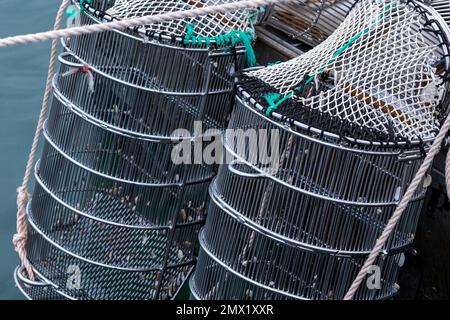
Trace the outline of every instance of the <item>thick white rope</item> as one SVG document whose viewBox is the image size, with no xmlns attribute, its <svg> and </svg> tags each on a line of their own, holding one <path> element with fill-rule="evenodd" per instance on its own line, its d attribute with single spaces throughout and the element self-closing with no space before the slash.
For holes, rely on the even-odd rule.
<svg viewBox="0 0 450 320">
<path fill-rule="evenodd" d="M 432 164 L 435 157 L 439 152 L 442 144 L 450 128 L 450 114 L 445 121 L 431 147 L 425 159 L 396 209 L 386 226 L 381 235 L 377 240 L 375 245 L 344 298 L 344 300 L 352 300 L 355 294 L 368 272 L 370 267 L 371 267 L 382 250 L 388 239 L 413 196 L 417 188 L 424 178 Z M 450 176 L 450 150 L 447 155 L 447 169 L 446 174 L 447 182 L 447 186 L 449 186 Z"/>
<path fill-rule="evenodd" d="M 446 187 L 448 199 L 450 199 L 450 144 L 448 144 L 447 147 L 448 149 L 445 164 L 445 177 Z"/>
<path fill-rule="evenodd" d="M 157 15 L 134 18 L 83 26 L 67 28 L 59 30 L 54 30 L 32 34 L 15 36 L 0 39 L 0 47 L 5 47 L 20 44 L 33 43 L 73 36 L 110 31 L 114 29 L 121 30 L 132 27 L 164 22 L 175 20 L 220 13 L 224 14 L 231 11 L 236 11 L 242 9 L 257 8 L 261 6 L 265 6 L 280 3 L 286 3 L 297 2 L 300 0 L 245 0 L 235 2 L 183 11 L 171 12 Z"/>
<path fill-rule="evenodd" d="M 56 39 L 52 41 L 48 73 L 45 90 L 40 113 L 27 164 L 23 179 L 22 184 L 17 190 L 18 194 L 17 199 L 17 205 L 18 209 L 17 214 L 17 232 L 13 237 L 13 241 L 15 248 L 18 253 L 22 265 L 25 269 L 29 278 L 34 280 L 34 273 L 31 265 L 28 259 L 25 247 L 27 238 L 26 207 L 29 198 L 28 187 L 30 178 L 33 168 L 36 153 L 39 143 L 41 133 L 48 107 L 49 98 L 51 94 L 52 86 L 52 81 L 55 70 L 55 66 L 57 58 L 57 48 L 58 42 Z M 62 20 L 64 16 L 65 9 L 68 4 L 69 0 L 63 0 L 56 16 L 54 27 L 55 30 L 59 29 Z"/>
<path fill-rule="evenodd" d="M 53 40 L 46 88 L 39 118 L 22 185 L 18 190 L 17 234 L 13 236 L 13 241 L 22 263 L 30 278 L 34 280 L 34 273 L 26 255 L 25 244 L 27 237 L 26 215 L 25 210 L 28 199 L 28 186 L 33 166 L 40 135 L 48 107 L 48 102 L 51 91 L 51 81 L 54 74 L 57 52 L 57 38 L 109 31 L 115 29 L 124 29 L 144 25 L 211 14 L 223 13 L 279 3 L 295 2 L 295 0 L 249 0 L 202 8 L 123 20 L 58 30 L 64 14 L 64 10 L 69 0 L 63 0 L 56 18 L 54 30 L 40 33 L 9 37 L 0 40 L 0 48 L 19 44 L 34 43 L 49 40 Z M 440 149 L 441 144 L 450 128 L 450 115 L 446 120 L 425 159 L 417 174 L 408 188 L 398 207 L 389 221 L 368 258 L 355 279 L 343 300 L 351 300 L 362 282 L 369 268 L 377 258 L 411 199 L 415 191 L 427 172 Z M 450 190 L 450 150 L 446 160 L 446 172 L 447 190 Z"/>
</svg>

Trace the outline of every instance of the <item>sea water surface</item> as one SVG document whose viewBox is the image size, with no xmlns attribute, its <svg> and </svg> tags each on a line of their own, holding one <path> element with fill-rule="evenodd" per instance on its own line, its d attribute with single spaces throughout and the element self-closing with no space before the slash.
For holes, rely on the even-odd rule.
<svg viewBox="0 0 450 320">
<path fill-rule="evenodd" d="M 0 48 L 0 299 L 24 299 L 14 284 L 13 277 L 13 271 L 19 261 L 13 247 L 11 239 L 15 231 L 16 219 L 16 189 L 21 183 L 39 112 L 47 73 L 50 48 L 50 42 L 16 46 L 6 48 Z M 61 0 L 0 0 L 0 37 L 44 31 L 51 29 L 54 23 L 54 18 Z"/>
</svg>

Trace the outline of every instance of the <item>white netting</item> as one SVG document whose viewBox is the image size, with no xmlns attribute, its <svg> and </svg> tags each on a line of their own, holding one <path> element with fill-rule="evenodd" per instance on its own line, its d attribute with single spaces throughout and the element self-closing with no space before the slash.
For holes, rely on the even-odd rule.
<svg viewBox="0 0 450 320">
<path fill-rule="evenodd" d="M 299 108 L 304 107 L 321 112 L 330 116 L 370 130 L 376 130 L 391 136 L 413 140 L 431 138 L 438 127 L 436 106 L 442 101 L 446 86 L 439 75 L 443 66 L 438 62 L 443 56 L 440 40 L 436 34 L 424 30 L 427 19 L 411 6 L 401 1 L 389 1 L 361 0 L 348 17 L 328 39 L 309 52 L 290 61 L 248 73 L 247 76 L 258 79 L 280 93 L 282 98 L 286 96 L 290 98 L 277 106 L 277 100 L 270 104 L 275 111 L 283 115 L 283 104 L 292 98 L 299 103 Z"/>
<path fill-rule="evenodd" d="M 186 25 L 191 24 L 195 27 L 195 34 L 199 36 L 212 37 L 225 34 L 233 30 L 247 31 L 251 24 L 251 20 L 256 14 L 256 10 L 241 10 L 224 14 L 219 13 L 212 15 L 173 21 L 145 26 L 145 29 L 159 33 L 169 35 L 182 36 L 186 30 Z M 125 19 L 165 13 L 199 8 L 233 2 L 232 0 L 116 0 L 115 5 L 106 12 L 117 19 Z"/>
</svg>

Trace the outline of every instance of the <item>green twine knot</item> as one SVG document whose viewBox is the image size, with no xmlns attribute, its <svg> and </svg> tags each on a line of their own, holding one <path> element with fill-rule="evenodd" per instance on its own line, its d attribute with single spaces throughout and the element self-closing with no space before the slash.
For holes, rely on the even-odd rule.
<svg viewBox="0 0 450 320">
<path fill-rule="evenodd" d="M 266 111 L 266 116 L 271 116 L 271 115 L 279 106 L 293 95 L 293 92 L 290 92 L 290 93 L 282 97 L 280 93 L 270 93 L 264 96 L 265 99 L 269 105 L 269 106 Z"/>
<path fill-rule="evenodd" d="M 66 9 L 66 14 L 67 16 L 72 18 L 76 17 L 79 12 L 74 6 L 71 6 Z"/>
<path fill-rule="evenodd" d="M 241 44 L 245 47 L 247 64 L 251 67 L 256 66 L 256 56 L 252 46 L 253 36 L 248 32 L 237 30 L 233 30 L 225 34 L 218 35 L 213 37 L 209 37 L 197 35 L 195 35 L 194 26 L 191 24 L 186 24 L 186 32 L 184 38 L 184 44 L 200 45 L 204 42 L 208 47 L 213 40 L 218 46 L 225 45 L 237 46 L 237 45 Z"/>
</svg>

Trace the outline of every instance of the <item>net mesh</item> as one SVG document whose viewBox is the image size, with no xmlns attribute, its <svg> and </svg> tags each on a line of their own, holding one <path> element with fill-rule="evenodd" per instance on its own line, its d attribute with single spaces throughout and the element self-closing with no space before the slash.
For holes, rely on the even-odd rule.
<svg viewBox="0 0 450 320">
<path fill-rule="evenodd" d="M 309 52 L 289 61 L 245 74 L 241 86 L 258 102 L 267 109 L 263 110 L 269 115 L 274 111 L 287 117 L 320 129 L 359 139 L 386 141 L 415 141 L 434 137 L 445 109 L 442 102 L 446 93 L 446 85 L 442 79 L 446 69 L 442 41 L 436 33 L 429 31 L 426 15 L 420 12 L 415 5 L 396 0 L 387 1 L 363 0 L 358 2 L 347 18 L 327 40 Z"/>
<path fill-rule="evenodd" d="M 206 37 L 213 37 L 225 34 L 233 30 L 248 31 L 252 24 L 252 20 L 256 15 L 257 11 L 249 9 L 250 10 L 240 10 L 223 14 L 220 13 L 213 15 L 202 16 L 149 25 L 144 27 L 145 31 L 149 31 L 161 34 L 180 36 L 184 34 L 187 25 L 193 25 L 196 35 Z M 108 14 L 118 19 L 126 19 L 151 15 L 156 15 L 166 13 L 193 9 L 234 2 L 231 0 L 116 0 L 114 6 L 107 10 Z"/>
</svg>

